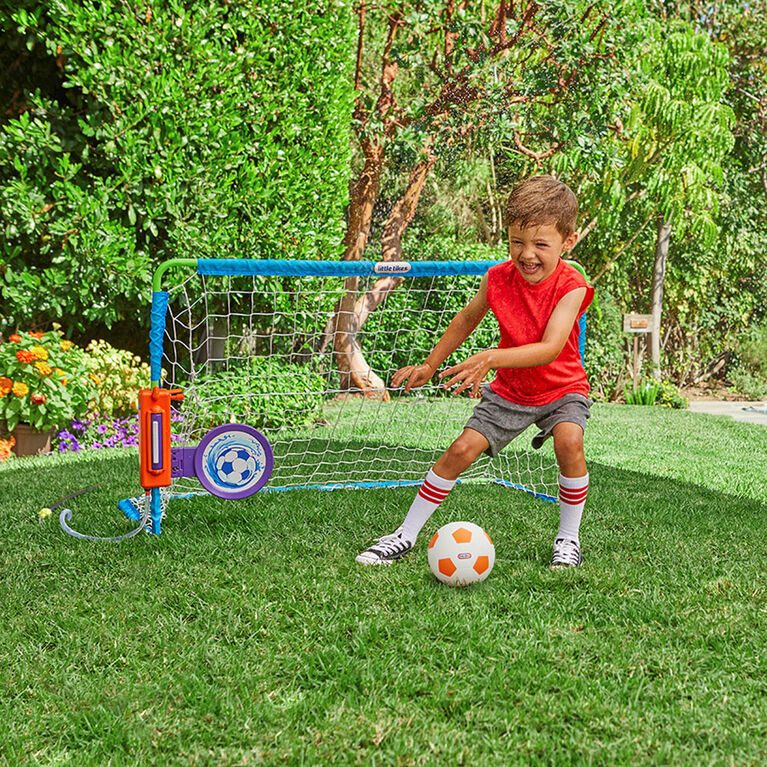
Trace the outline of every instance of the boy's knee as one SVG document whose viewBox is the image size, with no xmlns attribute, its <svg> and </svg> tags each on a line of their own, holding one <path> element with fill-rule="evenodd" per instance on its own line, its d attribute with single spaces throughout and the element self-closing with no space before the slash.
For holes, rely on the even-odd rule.
<svg viewBox="0 0 767 767">
<path fill-rule="evenodd" d="M 467 440 L 459 437 L 449 448 L 449 452 L 452 459 L 461 464 L 470 464 L 477 456 L 477 449 L 472 443 Z"/>
<path fill-rule="evenodd" d="M 555 451 L 558 455 L 576 456 L 584 454 L 583 431 L 579 425 L 571 423 L 563 423 L 555 427 L 553 435 Z"/>
</svg>

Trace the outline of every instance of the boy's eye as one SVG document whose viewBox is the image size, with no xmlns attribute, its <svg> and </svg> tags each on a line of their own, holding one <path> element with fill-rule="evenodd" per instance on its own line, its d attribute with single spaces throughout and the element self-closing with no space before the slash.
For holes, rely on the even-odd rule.
<svg viewBox="0 0 767 767">
<path fill-rule="evenodd" d="M 540 242 L 535 244 L 538 247 L 548 247 L 548 244 L 546 243 Z"/>
</svg>

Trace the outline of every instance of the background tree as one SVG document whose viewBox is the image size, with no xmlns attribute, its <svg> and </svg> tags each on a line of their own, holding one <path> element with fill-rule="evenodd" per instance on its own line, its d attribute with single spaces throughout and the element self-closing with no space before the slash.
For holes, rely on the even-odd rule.
<svg viewBox="0 0 767 767">
<path fill-rule="evenodd" d="M 445 2 L 400 3 L 382 8 L 384 21 L 370 22 L 371 10 L 363 0 L 358 8 L 359 28 L 355 85 L 358 91 L 352 123 L 359 143 L 361 167 L 352 182 L 344 243 L 346 260 L 360 260 L 367 245 L 383 172 L 395 156 L 409 171 L 403 193 L 392 206 L 381 228 L 381 260 L 400 260 L 404 231 L 413 219 L 428 175 L 442 156 L 481 146 L 493 126 L 502 124 L 514 140 L 516 151 L 540 159 L 557 153 L 576 130 L 564 120 L 557 126 L 560 139 L 548 120 L 536 124 L 534 106 L 550 109 L 558 107 L 560 116 L 592 87 L 612 54 L 604 35 L 610 19 L 592 4 L 563 2 L 555 7 L 534 3 L 499 3 L 494 15 L 483 18 L 484 4 Z M 336 355 L 348 388 L 386 397 L 385 386 L 368 365 L 355 337 L 372 310 L 399 284 L 401 278 L 382 277 L 362 296 L 357 298 L 358 278 L 349 278 L 333 324 Z M 383 43 L 371 37 L 371 33 L 383 33 Z M 366 54 L 366 46 L 372 46 L 376 55 Z"/>
</svg>

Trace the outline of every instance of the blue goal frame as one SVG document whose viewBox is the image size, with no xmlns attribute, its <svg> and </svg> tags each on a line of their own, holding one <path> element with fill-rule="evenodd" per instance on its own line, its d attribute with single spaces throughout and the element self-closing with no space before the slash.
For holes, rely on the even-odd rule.
<svg viewBox="0 0 767 767">
<path fill-rule="evenodd" d="M 377 262 L 367 261 L 328 261 L 261 259 L 200 259 L 180 258 L 167 260 L 157 268 L 154 275 L 151 308 L 150 351 L 151 387 L 160 386 L 162 374 L 163 343 L 169 298 L 169 292 L 162 290 L 162 278 L 169 269 L 194 269 L 200 276 L 300 276 L 357 277 L 396 276 L 407 278 L 455 275 L 483 276 L 491 267 L 505 262 L 500 260 L 466 261 Z M 152 488 L 150 492 L 150 506 L 151 532 L 159 535 L 162 515 L 160 488 Z M 585 359 L 586 313 L 579 320 L 579 352 L 583 363 Z M 500 483 L 521 489 L 543 500 L 556 503 L 556 498 L 503 480 L 496 480 Z M 130 517 L 137 520 L 141 516 L 129 500 L 120 501 L 119 507 Z M 388 483 L 362 483 L 359 485 L 380 487 L 415 483 Z M 582 266 L 571 260 L 565 261 L 578 270 L 588 281 L 588 276 Z M 335 489 L 337 486 L 314 486 L 318 489 Z"/>
</svg>

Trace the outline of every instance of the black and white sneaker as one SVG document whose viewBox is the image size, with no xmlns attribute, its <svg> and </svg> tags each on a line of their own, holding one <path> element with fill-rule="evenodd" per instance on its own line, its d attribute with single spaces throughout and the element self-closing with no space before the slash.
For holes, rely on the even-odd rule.
<svg viewBox="0 0 767 767">
<path fill-rule="evenodd" d="M 555 540 L 553 557 L 551 563 L 551 568 L 572 567 L 576 567 L 582 565 L 582 558 L 579 544 L 574 541 L 569 539 L 560 538 Z"/>
<path fill-rule="evenodd" d="M 393 533 L 378 539 L 375 544 L 359 554 L 356 558 L 356 561 L 364 565 L 388 565 L 404 556 L 412 550 L 414 543 L 404 538 L 400 528 Z"/>
</svg>

